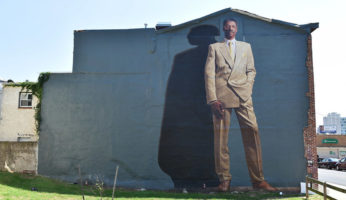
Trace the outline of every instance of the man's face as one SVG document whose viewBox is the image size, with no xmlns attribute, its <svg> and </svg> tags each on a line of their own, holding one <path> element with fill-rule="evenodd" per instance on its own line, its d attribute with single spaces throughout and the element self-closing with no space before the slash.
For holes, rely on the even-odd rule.
<svg viewBox="0 0 346 200">
<path fill-rule="evenodd" d="M 232 21 L 227 21 L 224 26 L 223 29 L 225 36 L 226 37 L 224 38 L 231 39 L 235 38 L 237 31 L 237 26 L 236 22 Z"/>
</svg>

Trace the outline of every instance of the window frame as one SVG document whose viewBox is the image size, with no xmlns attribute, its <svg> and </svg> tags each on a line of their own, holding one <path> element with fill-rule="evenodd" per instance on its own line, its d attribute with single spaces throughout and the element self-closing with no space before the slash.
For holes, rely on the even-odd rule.
<svg viewBox="0 0 346 200">
<path fill-rule="evenodd" d="M 33 96 L 32 92 L 19 92 L 19 97 L 18 108 L 33 108 Z M 28 103 L 29 104 L 30 101 L 31 105 L 23 105 L 22 106 L 22 101 L 27 101 Z M 27 94 L 26 97 L 27 95 L 27 99 L 22 99 L 22 94 Z M 29 95 L 31 95 L 31 99 L 29 99 Z"/>
</svg>

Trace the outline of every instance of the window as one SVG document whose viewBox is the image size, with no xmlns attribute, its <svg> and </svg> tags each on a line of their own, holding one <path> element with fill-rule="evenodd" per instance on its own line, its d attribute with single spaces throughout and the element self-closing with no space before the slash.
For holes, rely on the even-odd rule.
<svg viewBox="0 0 346 200">
<path fill-rule="evenodd" d="M 23 108 L 29 108 L 27 107 L 31 108 L 32 106 L 32 93 L 26 92 L 20 92 L 19 95 L 19 107 L 21 108 L 25 107 Z"/>
</svg>

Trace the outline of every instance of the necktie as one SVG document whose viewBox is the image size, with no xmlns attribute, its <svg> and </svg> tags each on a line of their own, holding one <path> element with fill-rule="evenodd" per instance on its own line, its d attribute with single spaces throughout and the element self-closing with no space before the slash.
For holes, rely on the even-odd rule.
<svg viewBox="0 0 346 200">
<path fill-rule="evenodd" d="M 230 55 L 232 56 L 232 42 L 229 42 Z"/>
<path fill-rule="evenodd" d="M 231 41 L 229 42 L 230 54 L 233 61 L 234 61 L 234 56 L 232 50 L 232 42 Z"/>
</svg>

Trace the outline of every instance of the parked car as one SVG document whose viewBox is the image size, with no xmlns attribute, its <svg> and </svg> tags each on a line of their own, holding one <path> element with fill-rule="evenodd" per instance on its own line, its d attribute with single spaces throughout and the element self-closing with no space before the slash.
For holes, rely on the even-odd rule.
<svg viewBox="0 0 346 200">
<path fill-rule="evenodd" d="M 336 165 L 336 169 L 339 170 L 346 170 L 346 157 L 344 158 L 342 158 Z"/>
<path fill-rule="evenodd" d="M 317 162 L 319 163 L 320 162 L 325 158 L 318 158 Z"/>
<path fill-rule="evenodd" d="M 336 168 L 336 163 L 337 163 L 340 161 L 336 158 L 326 158 L 324 159 L 320 162 L 318 163 L 318 167 L 321 168 L 333 169 Z"/>
</svg>

